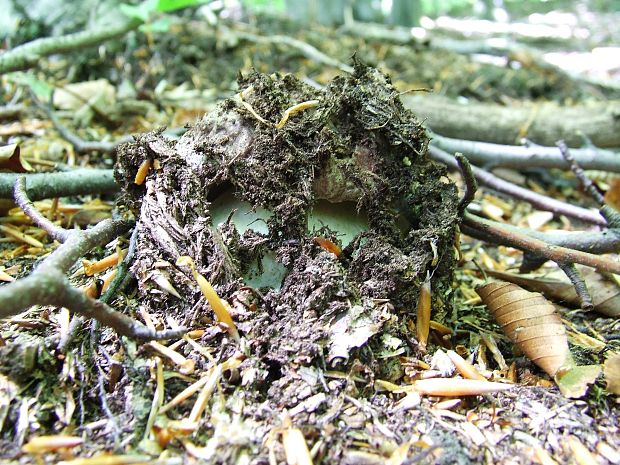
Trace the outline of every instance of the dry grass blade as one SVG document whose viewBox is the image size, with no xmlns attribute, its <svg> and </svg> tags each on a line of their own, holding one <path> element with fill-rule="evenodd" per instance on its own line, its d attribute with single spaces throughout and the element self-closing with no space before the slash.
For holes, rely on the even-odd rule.
<svg viewBox="0 0 620 465">
<path fill-rule="evenodd" d="M 430 274 L 427 272 L 426 278 L 421 287 L 416 310 L 416 333 L 420 349 L 425 352 L 427 344 L 430 328 L 431 304 L 431 287 Z"/>
<path fill-rule="evenodd" d="M 487 381 L 478 371 L 473 365 L 464 359 L 459 354 L 452 350 L 448 350 L 447 355 L 455 366 L 461 375 L 468 379 L 474 379 L 482 381 Z"/>
<path fill-rule="evenodd" d="M 221 299 L 208 280 L 201 275 L 196 269 L 193 261 L 190 257 L 182 256 L 177 261 L 177 266 L 188 266 L 191 268 L 193 275 L 199 286 L 204 296 L 207 300 L 220 321 L 227 325 L 229 332 L 237 342 L 241 339 L 233 319 L 224 305 Z"/>
<path fill-rule="evenodd" d="M 458 396 L 479 395 L 497 392 L 510 389 L 512 385 L 508 384 L 493 382 L 468 379 L 439 378 L 418 380 L 414 382 L 412 387 L 414 391 L 425 395 L 454 397 Z"/>
<path fill-rule="evenodd" d="M 88 458 L 78 458 L 76 459 L 58 462 L 57 465 L 130 465 L 147 464 L 152 463 L 151 457 L 146 455 L 106 455 L 102 454 Z"/>
<path fill-rule="evenodd" d="M 541 294 L 529 292 L 514 284 L 503 282 L 493 282 L 477 289 L 478 293 L 506 334 L 523 352 L 532 361 L 551 376 L 555 376 L 559 369 L 572 360 L 568 345 L 566 330 L 554 306 L 545 299 Z"/>
<path fill-rule="evenodd" d="M 61 449 L 66 449 L 75 447 L 83 443 L 83 439 L 79 437 L 59 435 L 53 435 L 49 436 L 42 436 L 31 438 L 29 442 L 22 447 L 22 451 L 32 454 L 39 454 L 54 451 Z"/>
</svg>

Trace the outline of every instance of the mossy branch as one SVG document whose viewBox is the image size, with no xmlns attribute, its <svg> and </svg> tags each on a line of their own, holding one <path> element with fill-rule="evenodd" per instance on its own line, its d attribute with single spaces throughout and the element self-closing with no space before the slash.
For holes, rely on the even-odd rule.
<svg viewBox="0 0 620 465">
<path fill-rule="evenodd" d="M 40 38 L 17 47 L 5 53 L 0 56 L 0 74 L 27 69 L 36 65 L 40 59 L 55 53 L 63 53 L 92 46 L 123 35 L 141 25 L 142 21 L 136 18 L 126 18 L 117 24 L 111 25 L 103 25 L 87 30 L 58 37 Z"/>
<path fill-rule="evenodd" d="M 109 169 L 78 169 L 71 171 L 48 173 L 40 173 L 26 174 L 27 184 L 27 197 L 33 201 L 49 198 L 79 195 L 88 195 L 118 192 L 119 188 L 114 179 L 113 170 Z M 12 173 L 0 173 L 0 198 L 12 198 L 14 185 L 19 177 L 24 175 Z"/>
</svg>

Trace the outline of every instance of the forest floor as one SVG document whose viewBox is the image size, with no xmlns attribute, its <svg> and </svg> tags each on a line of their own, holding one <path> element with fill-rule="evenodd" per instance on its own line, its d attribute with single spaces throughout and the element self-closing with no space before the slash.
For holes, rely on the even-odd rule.
<svg viewBox="0 0 620 465">
<path fill-rule="evenodd" d="M 223 25 L 217 32 L 197 17 L 177 17 L 165 32 L 129 33 L 129 39 L 43 61 L 37 71 L 2 76 L 5 102 L 22 100 L 27 107 L 0 120 L 0 137 L 19 146 L 17 157 L 3 157 L 3 168 L 14 171 L 72 170 L 78 167 L 113 169 L 121 192 L 36 201 L 37 210 L 66 228 L 90 226 L 107 218 L 130 217 L 137 222 L 136 231 L 89 252 L 69 273 L 72 284 L 97 294 L 127 253 L 136 278 L 109 303 L 153 329 L 190 327 L 186 336 L 160 343 L 134 341 L 60 307 L 37 305 L 0 322 L 0 455 L 4 463 L 186 463 L 319 464 L 620 463 L 620 422 L 617 397 L 608 391 L 611 371 L 592 382 L 585 394 L 572 399 L 561 393 L 552 378 L 517 350 L 475 293 L 492 275 L 516 276 L 523 252 L 474 239 L 458 232 L 458 201 L 463 191 L 462 178 L 428 159 L 425 125 L 399 104 L 399 94 L 422 90 L 508 106 L 527 100 L 574 104 L 619 97 L 538 67 L 492 66 L 446 50 L 360 39 L 356 35 L 319 27 L 305 30 L 284 21 L 256 17 L 244 28 Z M 24 277 L 59 245 L 9 200 L 1 200 L 0 279 L 7 282 Z M 601 365 L 620 349 L 618 314 L 607 316 L 553 302 L 566 328 L 572 356 L 578 365 Z M 521 201 L 480 187 L 472 207 L 491 219 L 540 231 L 597 229 L 590 225 L 539 210 Z M 502 170 L 512 181 L 560 200 L 595 209 L 571 172 L 554 169 Z M 251 217 L 269 228 L 243 231 L 225 214 L 217 229 L 215 207 L 226 194 L 238 197 L 226 209 L 272 209 L 273 217 Z M 463 377 L 448 354 L 457 353 L 474 365 L 479 376 L 510 389 L 464 395 L 458 390 Z M 353 224 L 353 240 L 318 214 L 318 198 L 344 203 L 339 214 Z M 236 323 L 219 324 L 199 279 L 202 274 L 210 280 Z M 282 273 L 280 288 L 249 283 L 252 265 L 259 262 Z M 353 75 L 315 60 L 296 45 L 293 39 L 307 42 L 347 67 L 357 66 Z M 427 286 L 432 294 L 430 333 L 423 342 L 416 327 Z M 590 291 L 618 299 L 618 277 L 600 278 Z M 416 381 L 449 378 L 457 391 L 412 389 Z M 603 189 L 614 191 L 620 184 L 610 173 L 589 173 Z M 532 287 L 558 270 L 550 261 L 530 276 Z M 306 102 L 275 130 L 260 120 L 274 121 L 297 103 Z M 106 143 L 91 150 L 67 139 L 67 131 L 82 140 Z M 136 182 L 136 170 L 149 159 L 146 182 Z M 328 161 L 339 166 L 344 176 L 322 171 Z M 115 253 L 110 266 L 88 267 Z M 141 134 L 117 150 L 113 141 Z M 279 42 L 257 40 L 258 30 L 263 37 L 280 37 Z M 191 255 L 196 269 L 177 258 Z M 306 231 L 308 215 L 320 218 Z M 359 162 L 373 175 L 358 174 Z"/>
</svg>

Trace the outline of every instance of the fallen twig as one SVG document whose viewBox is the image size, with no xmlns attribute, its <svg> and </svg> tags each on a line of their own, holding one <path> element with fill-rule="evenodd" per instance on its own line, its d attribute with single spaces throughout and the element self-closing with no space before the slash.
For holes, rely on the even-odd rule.
<svg viewBox="0 0 620 465">
<path fill-rule="evenodd" d="M 101 222 L 91 229 L 66 231 L 64 242 L 39 265 L 29 276 L 0 287 L 0 319 L 16 314 L 33 305 L 50 305 L 69 308 L 75 312 L 98 321 L 116 330 L 119 334 L 139 339 L 166 339 L 181 336 L 186 330 L 175 330 L 153 331 L 135 320 L 111 308 L 103 302 L 93 299 L 81 290 L 72 286 L 65 275 L 76 261 L 85 253 L 95 247 L 106 244 L 130 228 L 133 223 L 125 220 L 107 220 Z M 23 184 L 16 183 L 16 201 L 20 199 L 28 199 Z"/>
<path fill-rule="evenodd" d="M 328 56 L 313 46 L 307 43 L 291 37 L 280 35 L 261 36 L 253 33 L 236 30 L 229 30 L 230 34 L 234 35 L 241 39 L 257 43 L 268 43 L 278 45 L 284 45 L 296 49 L 308 58 L 318 63 L 337 68 L 346 73 L 352 74 L 354 70 L 352 67 Z"/>
<path fill-rule="evenodd" d="M 471 140 L 453 139 L 433 132 L 431 146 L 437 147 L 449 153 L 462 152 L 472 163 L 489 167 L 530 168 L 553 168 L 566 169 L 568 164 L 554 146 L 543 146 L 528 142 L 523 145 L 505 145 Z M 600 170 L 620 173 L 620 153 L 608 150 L 591 147 L 570 149 L 573 157 L 582 168 L 589 170 Z"/>
<path fill-rule="evenodd" d="M 501 223 L 496 222 L 477 217 L 465 211 L 462 218 L 461 228 L 465 233 L 477 238 L 491 239 L 491 241 L 514 247 L 538 257 L 556 262 L 572 282 L 581 301 L 582 308 L 589 310 L 593 308 L 592 299 L 583 280 L 574 266 L 577 263 L 593 267 L 599 271 L 604 271 L 615 273 L 620 269 L 620 263 L 609 260 L 603 257 L 572 249 L 557 246 L 535 238 L 530 235 L 515 231 L 515 228 L 510 229 L 502 227 Z M 466 199 L 472 199 L 475 193 L 476 185 L 473 172 L 467 159 L 460 154 L 456 154 L 458 165 L 465 184 L 465 193 L 459 207 L 459 211 L 467 205 Z"/>
<path fill-rule="evenodd" d="M 515 227 L 509 228 L 500 223 L 475 216 L 470 213 L 466 212 L 463 220 L 462 231 L 471 236 L 485 240 L 490 238 L 494 242 L 498 242 L 502 244 L 532 253 L 547 260 L 551 260 L 557 263 L 578 263 L 592 267 L 603 272 L 620 273 L 620 264 L 604 257 L 574 249 L 558 246 L 530 235 L 515 231 Z M 616 240 L 616 249 L 620 243 L 620 241 Z"/>
<path fill-rule="evenodd" d="M 35 65 L 43 57 L 56 53 L 63 53 L 95 45 L 113 38 L 121 36 L 141 25 L 142 21 L 136 18 L 127 18 L 116 23 L 103 25 L 87 30 L 58 37 L 40 38 L 19 46 L 5 53 L 0 56 L 0 74 L 27 69 Z"/>
<path fill-rule="evenodd" d="M 557 214 L 561 214 L 587 222 L 602 225 L 606 225 L 607 221 L 597 212 L 563 202 L 534 192 L 501 179 L 486 171 L 478 167 L 472 166 L 472 172 L 479 184 L 483 185 L 495 190 L 525 201 L 542 210 L 549 211 Z M 445 164 L 451 168 L 457 169 L 458 165 L 455 158 L 441 149 L 430 144 L 429 149 L 432 158 Z"/>
<path fill-rule="evenodd" d="M 119 188 L 113 177 L 113 169 L 77 169 L 72 171 L 48 173 L 38 173 L 26 174 L 27 184 L 27 195 L 30 200 L 34 201 L 49 198 L 79 195 L 86 195 L 118 192 Z M 9 173 L 0 173 L 0 198 L 13 198 L 13 188 L 19 176 L 24 176 L 23 174 Z"/>
<path fill-rule="evenodd" d="M 81 153 L 94 152 L 111 153 L 115 151 L 120 144 L 133 141 L 133 137 L 129 135 L 124 136 L 114 141 L 109 142 L 93 141 L 86 141 L 70 131 L 69 129 L 60 122 L 55 113 L 49 106 L 42 103 L 38 99 L 34 98 L 33 100 L 39 109 L 40 109 L 45 113 L 52 123 L 54 127 L 64 139 L 68 141 L 74 148 L 76 152 Z"/>
<path fill-rule="evenodd" d="M 604 217 L 612 228 L 620 228 L 620 213 L 606 204 L 604 196 L 599 192 L 592 181 L 588 177 L 579 163 L 574 157 L 572 153 L 568 148 L 563 140 L 560 140 L 557 144 L 562 156 L 570 165 L 571 169 L 577 178 L 585 188 L 587 193 L 598 203 L 601 215 Z"/>
</svg>

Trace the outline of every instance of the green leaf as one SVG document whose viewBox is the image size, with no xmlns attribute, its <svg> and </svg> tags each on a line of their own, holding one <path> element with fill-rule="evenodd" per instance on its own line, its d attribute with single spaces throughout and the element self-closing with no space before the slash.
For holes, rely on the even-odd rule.
<svg viewBox="0 0 620 465">
<path fill-rule="evenodd" d="M 184 8 L 208 3 L 209 0 L 158 0 L 157 11 L 162 12 L 169 12 L 178 10 Z"/>
</svg>

